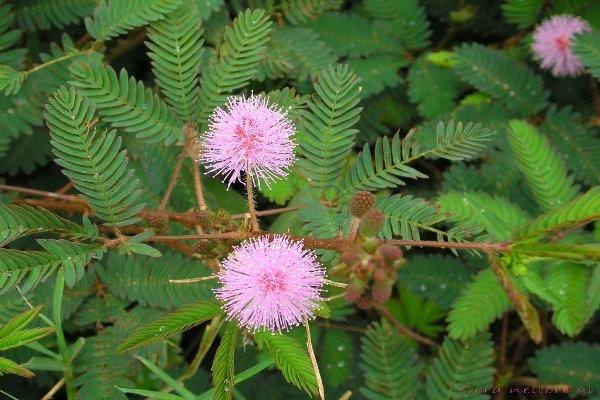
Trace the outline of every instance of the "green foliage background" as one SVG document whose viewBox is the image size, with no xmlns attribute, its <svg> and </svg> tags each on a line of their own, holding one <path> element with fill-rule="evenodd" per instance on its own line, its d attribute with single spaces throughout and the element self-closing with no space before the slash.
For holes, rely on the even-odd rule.
<svg viewBox="0 0 600 400">
<path fill-rule="evenodd" d="M 288 206 L 301 208 L 261 219 L 263 230 L 329 239 L 350 233 L 349 199 L 360 189 L 376 194 L 375 207 L 386 217 L 378 238 L 438 242 L 436 247 L 405 246 L 406 262 L 399 271 L 391 299 L 382 306 L 390 317 L 434 345 L 398 334 L 397 326 L 376 309 L 362 311 L 342 298 L 328 303 L 311 325 L 312 339 L 327 398 L 371 400 L 489 398 L 492 386 L 507 391 L 525 387 L 571 388 L 570 398 L 600 398 L 600 350 L 598 339 L 600 291 L 600 153 L 600 2 L 577 0 L 0 0 L 0 291 L 0 398 L 39 399 L 64 377 L 67 383 L 54 398 L 112 400 L 149 397 L 160 399 L 304 399 L 318 396 L 318 382 L 306 347 L 307 335 L 302 327 L 277 335 L 245 332 L 226 320 L 214 296 L 215 280 L 178 286 L 168 281 L 208 276 L 235 241 L 214 242 L 209 249 L 189 240 L 180 248 L 152 241 L 151 236 L 194 234 L 197 229 L 174 219 L 149 218 L 148 210 L 159 209 L 178 159 L 183 167 L 165 209 L 181 213 L 198 209 L 193 158 L 181 152 L 190 126 L 202 136 L 211 112 L 234 94 L 261 93 L 288 112 L 296 127 L 297 159 L 289 177 L 257 193 L 258 210 Z M 574 38 L 573 49 L 586 67 L 585 75 L 558 80 L 538 67 L 530 51 L 532 29 L 545 17 L 567 13 L 585 18 L 595 30 Z M 247 211 L 243 185 L 227 186 L 203 174 L 204 196 L 212 217 L 205 227 L 212 233 L 245 230 L 241 214 Z M 56 192 L 70 182 L 74 186 L 58 200 L 3 185 Z M 320 248 L 320 259 L 329 270 L 341 261 L 338 253 Z M 507 246 L 489 258 L 484 249 L 487 242 Z M 471 250 L 452 248 L 456 244 L 473 243 Z"/>
</svg>

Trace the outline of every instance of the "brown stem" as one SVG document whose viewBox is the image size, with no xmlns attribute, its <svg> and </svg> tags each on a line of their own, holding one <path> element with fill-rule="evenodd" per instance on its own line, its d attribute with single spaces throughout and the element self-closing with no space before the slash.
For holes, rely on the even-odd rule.
<svg viewBox="0 0 600 400">
<path fill-rule="evenodd" d="M 255 207 L 252 178 L 250 174 L 246 174 L 246 186 L 248 206 L 251 222 L 251 228 L 253 232 L 259 231 L 259 227 Z"/>
<path fill-rule="evenodd" d="M 375 306 L 374 308 L 381 316 L 385 318 L 394 325 L 399 334 L 409 337 L 413 339 L 418 342 L 428 346 L 437 347 L 438 345 L 434 341 L 419 334 L 413 331 L 409 328 L 404 325 L 398 320 L 395 317 L 388 309 L 383 306 Z"/>
<path fill-rule="evenodd" d="M 266 216 L 270 216 L 288 212 L 296 211 L 301 209 L 306 208 L 306 205 L 300 205 L 298 206 L 293 206 L 271 209 L 267 210 L 255 211 L 257 217 Z M 231 217 L 233 219 L 242 219 L 247 218 L 247 212 L 242 214 L 232 214 Z"/>
<path fill-rule="evenodd" d="M 179 155 L 174 169 L 170 180 L 166 190 L 159 206 L 157 210 L 165 210 L 172 193 L 175 187 L 183 165 L 183 163 L 186 157 L 186 151 L 184 147 Z"/>
<path fill-rule="evenodd" d="M 80 203 L 86 203 L 83 199 L 78 196 L 45 191 L 14 186 L 10 185 L 0 184 L 0 190 L 10 191 L 20 193 L 44 197 L 52 198 L 54 199 Z"/>
<path fill-rule="evenodd" d="M 70 181 L 67 183 L 58 190 L 57 189 L 56 193 L 61 194 L 65 194 L 69 192 L 74 186 L 73 182 L 71 181 Z"/>
<path fill-rule="evenodd" d="M 128 53 L 132 49 L 142 43 L 146 37 L 146 29 L 140 28 L 132 32 L 128 37 L 124 39 L 118 40 L 117 45 L 113 48 L 110 51 L 106 57 L 106 63 L 109 64 L 116 59 L 123 55 Z"/>
<path fill-rule="evenodd" d="M 196 196 L 198 205 L 200 210 L 205 210 L 208 208 L 206 202 L 204 198 L 203 188 L 201 178 L 200 167 L 198 163 L 194 162 L 193 165 L 193 174 L 195 189 Z"/>
</svg>

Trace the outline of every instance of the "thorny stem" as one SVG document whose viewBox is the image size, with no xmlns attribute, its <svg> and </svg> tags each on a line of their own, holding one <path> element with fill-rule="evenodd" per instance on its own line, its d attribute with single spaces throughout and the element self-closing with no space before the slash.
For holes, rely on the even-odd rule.
<svg viewBox="0 0 600 400">
<path fill-rule="evenodd" d="M 413 331 L 409 328 L 404 325 L 399 321 L 396 318 L 388 309 L 383 306 L 375 306 L 374 308 L 381 316 L 385 318 L 394 325 L 396 329 L 400 334 L 411 338 L 420 343 L 424 344 L 428 346 L 436 347 L 439 345 L 430 339 L 423 336 Z"/>
<path fill-rule="evenodd" d="M 69 192 L 74 186 L 73 182 L 71 181 L 68 182 L 58 190 L 57 189 L 56 193 L 61 194 L 65 194 Z"/>
<path fill-rule="evenodd" d="M 314 372 L 316 377 L 320 399 L 325 400 L 325 396 L 323 384 L 319 368 L 314 351 L 312 343 L 310 328 L 308 319 L 304 316 L 304 324 L 306 329 L 307 343 L 306 342 L 308 352 L 310 357 Z"/>
<path fill-rule="evenodd" d="M 208 209 L 204 196 L 202 181 L 201 179 L 200 166 L 198 162 L 196 162 L 197 142 L 198 133 L 193 123 L 187 123 L 184 127 L 184 134 L 185 138 L 184 149 L 189 157 L 192 159 L 193 165 L 192 167 L 193 171 L 193 177 L 196 197 L 198 206 L 200 210 L 204 210 Z"/>
<path fill-rule="evenodd" d="M 73 195 L 63 194 L 32 189 L 14 186 L 10 185 L 0 184 L 0 190 L 10 191 L 20 193 L 32 195 L 36 196 L 45 197 L 72 202 L 80 203 L 85 203 L 85 200 L 77 196 Z"/>
<path fill-rule="evenodd" d="M 258 220 L 257 219 L 254 199 L 252 178 L 250 174 L 246 174 L 246 187 L 248 206 L 251 222 L 251 228 L 254 233 L 259 230 Z"/>
<path fill-rule="evenodd" d="M 179 155 L 174 169 L 168 185 L 160 204 L 157 210 L 165 210 L 172 193 L 175 187 L 183 165 L 183 163 L 186 157 L 186 149 L 184 148 Z"/>
</svg>

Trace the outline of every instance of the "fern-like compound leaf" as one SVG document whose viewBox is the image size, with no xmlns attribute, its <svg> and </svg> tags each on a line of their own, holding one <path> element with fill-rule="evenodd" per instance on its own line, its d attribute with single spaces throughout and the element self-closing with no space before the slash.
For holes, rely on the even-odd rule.
<svg viewBox="0 0 600 400">
<path fill-rule="evenodd" d="M 447 318 L 449 335 L 453 338 L 458 339 L 467 339 L 472 337 L 478 333 L 486 330 L 489 325 L 511 307 L 510 302 L 506 294 L 493 271 L 489 268 L 478 273 L 475 277 L 473 281 L 468 284 L 454 303 L 450 312 Z"/>
<path fill-rule="evenodd" d="M 407 259 L 407 263 L 398 272 L 398 283 L 406 287 L 413 293 L 424 297 L 447 309 L 451 306 L 454 301 L 459 295 L 469 280 L 470 275 L 467 268 L 458 258 L 439 255 L 416 255 Z"/>
<path fill-rule="evenodd" d="M 460 341 L 447 337 L 444 342 L 426 375 L 426 387 L 427 399 L 436 400 L 441 400 L 461 398 L 478 399 L 488 399 L 487 395 L 480 392 L 491 387 L 495 371 L 492 365 L 494 361 L 494 349 L 489 333 L 482 333 L 468 340 Z M 462 392 L 476 389 L 479 393 Z"/>
<path fill-rule="evenodd" d="M 545 282 L 549 290 L 553 294 L 554 300 L 552 321 L 558 330 L 564 334 L 573 337 L 583 329 L 589 318 L 587 296 L 587 288 L 590 276 L 588 266 L 577 264 L 564 263 L 557 265 L 552 265 L 546 277 Z"/>
<path fill-rule="evenodd" d="M 583 64 L 584 64 L 591 75 L 600 80 L 600 32 L 594 29 L 594 31 L 576 36 L 573 45 L 573 51 L 579 58 Z"/>
<path fill-rule="evenodd" d="M 526 238 L 544 235 L 557 230 L 567 229 L 570 227 L 580 225 L 600 219 L 600 186 L 595 186 L 585 193 L 559 208 L 538 217 L 521 230 L 520 237 Z"/>
<path fill-rule="evenodd" d="M 416 398 L 420 373 L 423 367 L 419 361 L 416 346 L 411 340 L 397 334 L 391 325 L 385 321 L 373 323 L 367 330 L 365 334 L 361 339 L 361 359 L 360 368 L 363 372 L 365 382 L 365 386 L 361 387 L 360 391 L 368 400 L 398 400 Z"/>
<path fill-rule="evenodd" d="M 101 258 L 104 249 L 99 245 L 78 244 L 62 240 L 39 240 L 40 245 L 47 251 L 26 251 L 7 249 L 0 249 L 0 295 L 5 293 L 19 284 L 22 292 L 28 292 L 42 281 L 46 279 L 59 268 L 64 268 L 69 286 L 73 286 L 83 274 L 84 267 L 94 258 Z"/>
<path fill-rule="evenodd" d="M 461 78 L 481 91 L 490 95 L 502 103 L 507 107 L 520 115 L 527 116 L 535 113 L 546 107 L 548 102 L 548 92 L 544 89 L 541 77 L 535 74 L 528 68 L 520 64 L 501 51 L 491 49 L 479 44 L 465 44 L 455 49 L 457 63 L 455 69 Z"/>
<path fill-rule="evenodd" d="M 17 19 L 20 26 L 29 31 L 43 30 L 47 30 L 53 27 L 60 28 L 79 22 L 84 17 L 91 15 L 93 10 L 97 3 L 97 0 L 65 0 L 58 2 L 55 0 L 23 0 L 18 2 L 17 9 Z"/>
<path fill-rule="evenodd" d="M 290 23 L 295 25 L 316 19 L 322 15 L 327 10 L 328 2 L 327 0 L 281 0 L 281 9 L 286 18 Z"/>
<path fill-rule="evenodd" d="M 202 32 L 198 8 L 189 2 L 186 2 L 173 12 L 167 15 L 165 19 L 152 23 L 149 28 L 147 46 L 152 51 L 148 54 L 152 61 L 153 70 L 157 83 L 166 99 L 167 104 L 176 111 L 182 121 L 194 121 L 198 98 L 198 75 L 202 59 L 203 47 Z"/>
<path fill-rule="evenodd" d="M 452 69 L 443 67 L 430 63 L 424 58 L 420 58 L 410 67 L 407 78 L 408 82 L 408 95 L 411 101 L 416 104 L 420 115 L 426 118 L 431 118 L 452 111 L 455 107 L 455 99 L 459 94 L 464 85 L 456 75 Z"/>
<path fill-rule="evenodd" d="M 183 331 L 215 317 L 221 314 L 222 310 L 218 303 L 210 301 L 200 301 L 183 307 L 154 321 L 144 325 L 134 331 L 117 349 L 118 352 L 123 352 L 167 339 Z"/>
<path fill-rule="evenodd" d="M 438 211 L 435 206 L 421 198 L 415 198 L 410 195 L 395 195 L 377 199 L 376 208 L 383 212 L 386 217 L 385 223 L 381 233 L 384 238 L 390 239 L 396 236 L 400 237 L 405 240 L 420 240 L 420 230 L 438 233 L 440 231 L 432 226 L 446 219 L 446 215 Z"/>
<path fill-rule="evenodd" d="M 336 66 L 330 66 L 328 70 L 322 72 L 314 86 L 316 94 L 308 104 L 309 110 L 303 110 L 301 124 L 303 135 L 300 142 L 303 157 L 300 162 L 310 181 L 322 192 L 335 184 L 341 176 L 346 159 L 352 149 L 357 131 L 353 127 L 359 119 L 362 108 L 357 106 L 360 101 L 360 90 L 357 77 L 345 64 Z"/>
<path fill-rule="evenodd" d="M 21 69 L 24 57 L 27 51 L 26 49 L 12 49 L 12 47 L 18 43 L 21 38 L 21 31 L 17 29 L 14 29 L 15 14 L 11 5 L 12 4 L 5 4 L 5 1 L 0 1 L 0 64 L 12 68 L 19 70 Z"/>
<path fill-rule="evenodd" d="M 518 164 L 538 203 L 544 211 L 549 211 L 561 206 L 574 198 L 578 192 L 578 187 L 573 184 L 573 177 L 567 176 L 567 170 L 561 157 L 550 145 L 546 137 L 541 134 L 535 127 L 523 121 L 512 119 L 509 123 L 508 140 L 515 154 Z"/>
<path fill-rule="evenodd" d="M 405 184 L 401 178 L 428 178 L 426 175 L 407 165 L 417 159 L 426 156 L 436 156 L 455 161 L 473 158 L 479 154 L 486 146 L 493 132 L 479 124 L 468 123 L 464 125 L 460 122 L 456 123 L 451 120 L 446 124 L 439 122 L 436 130 L 437 144 L 428 149 L 421 149 L 418 141 L 408 138 L 401 140 L 398 134 L 393 137 L 391 144 L 387 137 L 378 139 L 373 149 L 374 155 L 372 157 L 370 146 L 365 144 L 362 152 L 358 156 L 345 175 L 342 187 L 349 191 L 356 190 L 371 190 L 396 187 Z"/>
<path fill-rule="evenodd" d="M 120 71 L 119 75 L 109 66 L 98 63 L 86 63 L 80 62 L 73 65 L 71 70 L 75 78 L 71 83 L 74 87 L 93 103 L 105 122 L 111 123 L 114 128 L 121 128 L 126 132 L 135 133 L 137 138 L 155 142 L 163 140 L 166 144 L 170 144 L 182 138 L 182 124 L 177 117 L 150 89 L 145 87 L 142 82 L 137 82 L 133 77 L 129 77 L 124 69 Z"/>
<path fill-rule="evenodd" d="M 396 24 L 399 35 L 402 39 L 403 44 L 410 49 L 417 49 L 425 47 L 429 44 L 429 39 L 431 35 L 430 25 L 424 9 L 418 0 L 388 1 L 387 0 L 369 0 L 365 1 L 365 9 L 375 18 L 388 19 L 394 20 Z"/>
<path fill-rule="evenodd" d="M 565 162 L 568 168 L 577 179 L 591 186 L 600 182 L 600 138 L 595 135 L 593 131 L 587 127 L 580 114 L 573 112 L 572 107 L 568 106 L 558 110 L 556 106 L 551 106 L 546 113 L 545 120 L 538 128 L 544 135 L 548 137 L 553 147 L 559 149 L 564 156 Z"/>
<path fill-rule="evenodd" d="M 520 28 L 526 28 L 536 23 L 537 20 L 542 10 L 543 4 L 543 0 L 505 0 L 501 7 L 505 18 L 509 22 L 516 25 Z"/>
<path fill-rule="evenodd" d="M 8 243 L 24 236 L 45 232 L 56 232 L 73 236 L 84 235 L 84 230 L 79 225 L 58 216 L 51 212 L 40 207 L 35 208 L 25 205 L 0 205 L 0 247 L 4 246 Z"/>
<path fill-rule="evenodd" d="M 266 54 L 261 66 L 259 77 L 265 76 L 273 79 L 287 76 L 296 78 L 302 81 L 315 77 L 318 73 L 327 68 L 329 64 L 336 62 L 337 58 L 330 47 L 326 45 L 312 29 L 306 28 L 284 26 L 273 30 Z"/>
<path fill-rule="evenodd" d="M 200 84 L 200 94 L 198 110 L 198 120 L 205 123 L 215 107 L 223 105 L 231 92 L 247 85 L 256 74 L 259 66 L 264 57 L 267 43 L 272 23 L 264 10 L 256 9 L 239 13 L 232 26 L 226 26 L 223 38 L 223 42 L 218 53 L 210 60 L 207 68 L 204 72 Z"/>
<path fill-rule="evenodd" d="M 428 178 L 425 175 L 407 164 L 421 156 L 420 147 L 409 139 L 402 140 L 397 133 L 390 142 L 387 136 L 377 139 L 371 155 L 371 146 L 365 144 L 362 151 L 344 175 L 342 187 L 350 192 L 354 190 L 373 190 L 385 188 L 395 188 L 406 183 L 400 178 Z"/>
<path fill-rule="evenodd" d="M 450 214 L 449 220 L 461 224 L 465 224 L 469 226 L 482 226 L 495 240 L 506 240 L 511 238 L 529 219 L 528 215 L 518 206 L 501 197 L 495 197 L 485 193 L 461 192 L 449 192 L 438 197 L 437 202 L 441 210 Z"/>
<path fill-rule="evenodd" d="M 316 395 L 318 390 L 317 381 L 310 358 L 305 348 L 295 339 L 289 335 L 281 334 L 274 334 L 269 331 L 261 331 L 254 334 L 255 339 L 260 348 L 266 348 L 273 357 L 277 366 L 281 371 L 285 379 L 290 383 L 305 391 L 310 395 Z"/>
<path fill-rule="evenodd" d="M 574 342 L 572 343 L 563 343 L 559 345 L 554 345 L 541 349 L 532 357 L 528 361 L 533 371 L 539 379 L 545 382 L 560 382 L 569 385 L 574 388 L 596 388 L 600 383 L 600 375 L 598 372 L 598 361 L 600 358 L 600 346 L 596 345 L 592 345 L 582 342 Z"/>
<path fill-rule="evenodd" d="M 212 400 L 231 400 L 233 395 L 234 375 L 234 358 L 238 329 L 235 323 L 230 323 L 223 334 L 222 338 L 213 360 L 212 369 L 212 378 L 214 391 Z"/>
<path fill-rule="evenodd" d="M 153 21 L 161 20 L 168 14 L 174 11 L 182 2 L 182 0 L 101 0 L 95 9 L 92 17 L 85 18 L 85 25 L 89 33 L 95 38 L 99 40 L 106 40 L 125 33 L 133 28 L 145 25 Z"/>
<path fill-rule="evenodd" d="M 211 271 L 201 263 L 187 259 L 178 254 L 164 251 L 162 256 L 149 265 L 146 258 L 142 256 L 121 256 L 111 253 L 106 259 L 105 266 L 99 266 L 95 270 L 101 281 L 109 287 L 110 292 L 119 298 L 137 302 L 143 305 L 168 309 L 183 306 L 199 300 L 208 300 L 214 297 L 212 291 L 215 285 L 211 282 L 201 282 L 194 284 L 181 285 L 170 283 L 169 280 L 186 279 L 209 275 Z"/>
<path fill-rule="evenodd" d="M 54 155 L 58 157 L 56 161 L 63 169 L 63 173 L 73 181 L 75 187 L 82 193 L 83 197 L 98 216 L 110 225 L 121 226 L 130 224 L 140 220 L 136 215 L 143 209 L 144 204 L 136 203 L 141 193 L 138 187 L 138 181 L 133 178 L 133 170 L 129 168 L 126 152 L 121 150 L 121 139 L 114 130 L 107 132 L 98 132 L 94 125 L 94 108 L 73 87 L 69 90 L 63 87 L 50 98 L 45 115 L 50 130 Z"/>
</svg>

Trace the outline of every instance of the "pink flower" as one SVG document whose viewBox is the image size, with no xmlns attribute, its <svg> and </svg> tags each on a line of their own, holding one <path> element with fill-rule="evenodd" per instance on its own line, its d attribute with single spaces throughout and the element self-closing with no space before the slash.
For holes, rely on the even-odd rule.
<svg viewBox="0 0 600 400">
<path fill-rule="evenodd" d="M 536 58 L 541 61 L 541 68 L 551 70 L 553 75 L 558 77 L 565 76 L 576 76 L 583 72 L 584 68 L 577 56 L 572 52 L 571 45 L 571 41 L 574 35 L 580 33 L 591 30 L 591 26 L 584 20 L 580 18 L 568 15 L 556 15 L 542 22 L 536 29 L 533 35 L 533 42 L 532 47 L 534 51 Z"/>
<path fill-rule="evenodd" d="M 291 139 L 295 131 L 293 124 L 287 117 L 287 113 L 273 105 L 269 105 L 268 100 L 262 97 L 252 95 L 248 98 L 244 97 L 230 97 L 224 108 L 216 108 L 209 120 L 209 132 L 205 135 L 200 158 L 210 173 L 217 175 L 223 175 L 228 184 L 241 179 L 241 172 L 249 173 L 260 185 L 260 180 L 264 180 L 267 184 L 277 178 L 287 176 L 287 170 L 295 160 L 293 151 L 296 144 Z"/>
<path fill-rule="evenodd" d="M 228 319 L 234 319 L 242 326 L 255 330 L 266 328 L 272 331 L 281 331 L 302 323 L 305 318 L 312 318 L 314 310 L 317 306 L 316 302 L 322 299 L 320 295 L 325 278 L 325 270 L 318 262 L 316 257 L 311 251 L 304 249 L 301 243 L 292 241 L 287 236 L 277 235 L 271 239 L 264 237 L 244 242 L 235 249 L 222 264 L 218 277 L 222 287 L 216 290 L 216 297 L 224 302 L 224 306 Z"/>
</svg>

